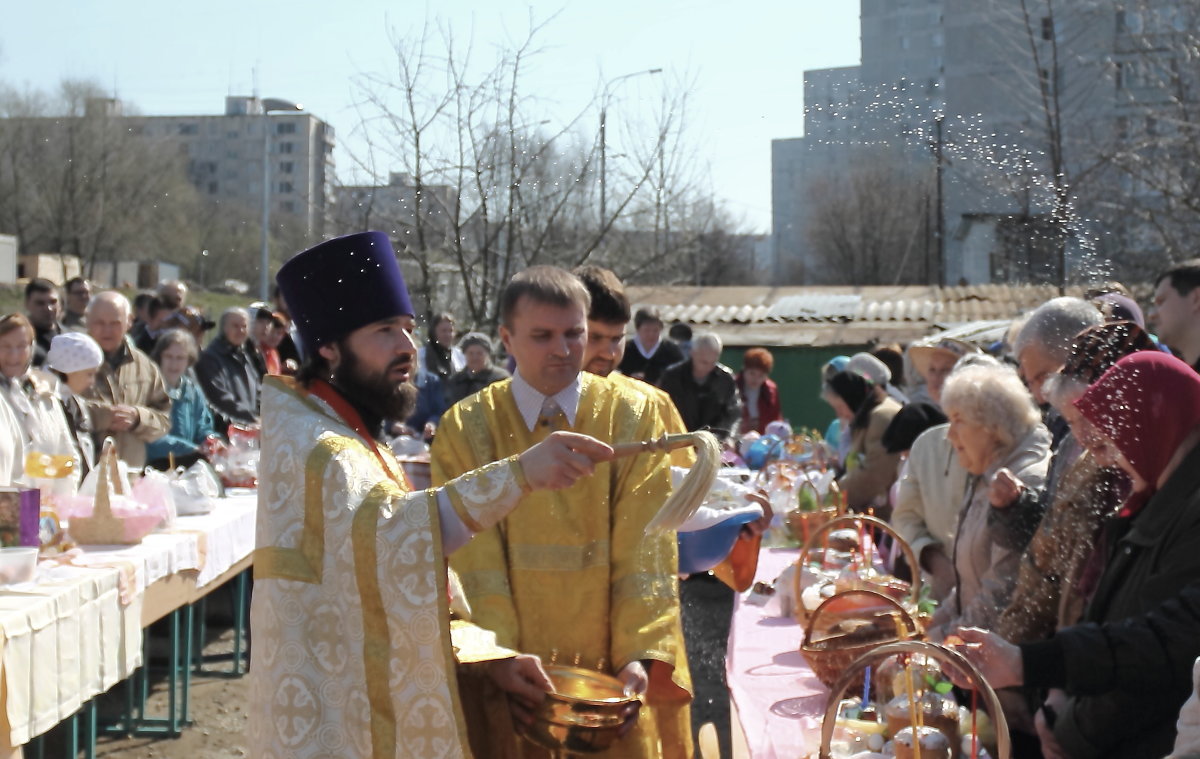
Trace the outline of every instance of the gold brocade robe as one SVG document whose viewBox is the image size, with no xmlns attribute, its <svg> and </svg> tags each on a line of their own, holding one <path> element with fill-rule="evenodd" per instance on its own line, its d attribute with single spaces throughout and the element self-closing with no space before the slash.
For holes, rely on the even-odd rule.
<svg viewBox="0 0 1200 759">
<path fill-rule="evenodd" d="M 646 454 L 598 465 L 595 474 L 562 491 L 541 491 L 525 495 L 513 512 L 494 528 L 483 531 L 452 557 L 451 565 L 461 576 L 475 624 L 497 633 L 498 644 L 550 660 L 557 650 L 560 663 L 570 664 L 578 654 L 580 665 L 615 673 L 633 660 L 651 660 L 651 686 L 636 729 L 602 756 L 629 757 L 690 756 L 689 709 L 690 685 L 680 625 L 675 534 L 645 534 L 645 526 L 666 500 L 671 488 L 667 456 Z M 546 427 L 529 432 L 512 396 L 510 379 L 491 385 L 452 408 L 442 418 L 433 448 L 433 482 L 444 482 L 484 462 L 519 453 L 549 435 Z M 662 426 L 647 396 L 585 372 L 573 430 L 612 443 L 645 440 L 662 434 Z M 486 733 L 487 757 L 546 756 L 544 752 L 515 738 L 502 699 L 496 699 L 469 719 Z"/>
<path fill-rule="evenodd" d="M 668 434 L 686 433 L 688 431 L 677 408 L 669 395 L 664 391 L 639 379 L 633 378 L 619 372 L 612 372 L 607 379 L 616 385 L 647 396 L 658 413 L 664 432 Z M 670 462 L 673 466 L 689 469 L 694 465 L 696 458 L 694 449 L 688 445 L 671 451 Z"/>
<path fill-rule="evenodd" d="M 513 653 L 494 646 L 494 637 L 457 626 L 452 645 L 447 595 L 447 580 L 434 490 L 410 493 L 395 459 L 384 446 L 378 455 L 329 405 L 285 379 L 272 376 L 264 385 L 262 444 L 251 622 L 256 651 L 250 673 L 248 754 L 256 759 L 459 757 L 469 756 L 455 678 L 455 653 L 463 662 L 502 658 Z M 524 482 L 518 465 L 504 460 L 467 473 L 446 486 L 458 514 L 468 524 L 491 525 L 516 502 Z"/>
</svg>

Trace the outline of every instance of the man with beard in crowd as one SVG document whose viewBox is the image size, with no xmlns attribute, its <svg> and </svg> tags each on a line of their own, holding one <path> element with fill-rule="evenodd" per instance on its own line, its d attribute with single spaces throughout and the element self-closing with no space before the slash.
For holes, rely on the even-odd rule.
<svg viewBox="0 0 1200 759">
<path fill-rule="evenodd" d="M 372 231 L 327 241 L 291 259 L 277 275 L 309 357 L 297 378 L 271 377 L 265 386 L 254 595 L 251 617 L 257 652 L 250 673 L 249 753 L 253 756 L 292 757 L 464 756 L 468 754 L 455 677 L 456 663 L 483 671 L 503 691 L 537 699 L 551 686 L 537 659 L 501 648 L 482 630 L 450 618 L 445 557 L 506 515 L 525 493 L 567 487 L 592 473 L 595 462 L 611 457 L 611 448 L 586 436 L 559 431 L 512 457 L 478 466 L 434 490 L 412 493 L 396 459 L 378 439 L 384 418 L 405 418 L 413 405 L 413 309 L 387 235 Z"/>
</svg>

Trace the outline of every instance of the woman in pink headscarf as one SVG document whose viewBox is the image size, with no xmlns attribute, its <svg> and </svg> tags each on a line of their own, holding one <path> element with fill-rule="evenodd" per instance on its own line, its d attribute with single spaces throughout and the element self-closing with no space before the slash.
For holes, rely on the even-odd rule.
<svg viewBox="0 0 1200 759">
<path fill-rule="evenodd" d="M 1191 689 L 1191 665 L 1200 652 L 1200 377 L 1184 362 L 1162 353 L 1142 351 L 1126 357 L 1110 369 L 1065 414 L 1100 465 L 1120 468 L 1129 478 L 1132 486 L 1117 515 L 1104 528 L 1107 559 L 1081 623 L 1061 630 L 1048 640 L 1012 646 L 996 635 L 973 629 L 959 631 L 965 641 L 982 644 L 963 651 L 984 668 L 984 675 L 994 687 L 1018 686 L 1052 689 L 1036 721 L 1045 757 L 1159 758 L 1170 752 L 1176 736 L 1175 718 Z"/>
</svg>

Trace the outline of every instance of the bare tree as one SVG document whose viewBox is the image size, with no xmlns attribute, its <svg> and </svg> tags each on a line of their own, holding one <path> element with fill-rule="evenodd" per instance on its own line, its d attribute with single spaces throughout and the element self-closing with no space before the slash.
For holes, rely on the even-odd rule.
<svg viewBox="0 0 1200 759">
<path fill-rule="evenodd" d="M 804 281 L 827 284 L 907 284 L 929 280 L 930 235 L 928 195 L 932 188 L 928 170 L 899 149 L 878 146 L 860 152 L 851 163 L 828 170 L 813 184 L 806 201 L 811 259 Z"/>
<path fill-rule="evenodd" d="M 1156 0 L 1128 0 L 1115 5 L 1113 12 L 1117 51 L 1113 75 L 1121 112 L 1113 127 L 1116 147 L 1113 158 L 1113 191 L 1105 200 L 1108 213 L 1124 220 L 1118 239 L 1118 274 L 1143 277 L 1172 261 L 1195 256 L 1200 222 L 1200 3 Z"/>
<path fill-rule="evenodd" d="M 471 44 L 458 42 L 450 29 L 431 30 L 429 24 L 412 38 L 394 37 L 397 63 L 393 72 L 361 76 L 360 131 L 368 147 L 356 164 L 375 184 L 344 188 L 340 223 L 345 227 L 367 224 L 389 230 L 403 248 L 414 290 L 429 312 L 451 307 L 469 324 L 488 328 L 497 324 L 499 292 L 515 272 L 534 264 L 574 265 L 587 261 L 607 265 L 624 274 L 657 271 L 653 264 L 678 256 L 679 248 L 665 243 L 681 228 L 670 208 L 684 209 L 704 195 L 698 183 L 682 180 L 682 114 L 687 92 L 664 89 L 658 110 L 626 121 L 630 125 L 620 137 L 624 161 L 600 177 L 600 137 L 588 129 L 603 91 L 562 123 L 552 128 L 551 107 L 529 93 L 527 70 L 542 52 L 540 40 L 548 23 L 531 19 L 527 31 L 517 42 L 503 46 L 489 64 L 480 63 Z M 657 243 L 634 248 L 625 244 L 645 229 Z M 606 204 L 597 203 L 601 180 L 605 184 Z M 380 166 L 388 166 L 390 181 L 383 186 Z M 710 227 L 719 216 L 710 213 L 705 223 Z"/>
<path fill-rule="evenodd" d="M 158 260 L 177 260 L 183 254 L 178 241 L 186 239 L 195 198 L 178 155 L 162 146 L 150 144 L 123 128 L 111 100 L 93 83 L 65 81 L 56 96 L 7 90 L 0 94 L 0 227 L 19 235 L 22 253 L 53 252 L 78 256 L 89 273 L 97 262 L 116 260 L 118 254 L 130 252 Z"/>
</svg>

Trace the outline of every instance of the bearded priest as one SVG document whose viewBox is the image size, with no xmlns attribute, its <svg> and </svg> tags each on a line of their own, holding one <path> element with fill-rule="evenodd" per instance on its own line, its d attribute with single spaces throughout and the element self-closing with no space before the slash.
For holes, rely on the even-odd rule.
<svg viewBox="0 0 1200 759">
<path fill-rule="evenodd" d="M 450 619 L 446 557 L 506 516 L 526 494 L 569 487 L 613 454 L 609 446 L 583 435 L 561 431 L 525 448 L 465 469 L 436 489 L 413 493 L 392 451 L 379 440 L 384 420 L 405 419 L 413 406 L 413 308 L 388 236 L 374 231 L 329 240 L 292 258 L 276 277 L 302 340 L 306 362 L 295 380 L 272 376 L 264 387 L 254 594 L 251 615 L 255 654 L 250 673 L 249 755 L 256 757 L 470 757 L 455 675 L 463 667 L 479 673 L 501 691 L 535 699 L 551 686 L 537 659 L 501 646 L 487 632 Z"/>
</svg>

